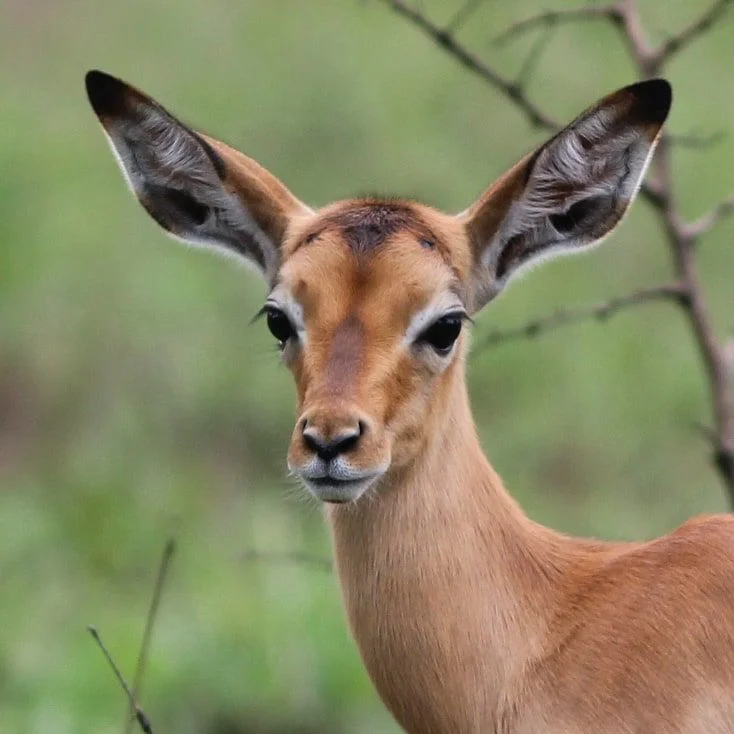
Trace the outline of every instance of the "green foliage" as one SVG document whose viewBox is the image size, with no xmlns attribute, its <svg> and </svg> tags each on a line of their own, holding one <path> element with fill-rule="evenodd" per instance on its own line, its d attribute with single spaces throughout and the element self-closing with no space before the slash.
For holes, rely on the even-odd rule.
<svg viewBox="0 0 734 734">
<path fill-rule="evenodd" d="M 458 210 L 539 139 L 511 105 L 448 59 L 377 1 L 296 0 L 33 3 L 7 0 L 0 10 L 0 88 L 4 97 L 0 147 L 0 648 L 0 731 L 39 732 L 119 732 L 125 702 L 84 629 L 94 621 L 130 677 L 160 552 L 169 533 L 176 533 L 180 548 L 159 616 L 143 703 L 158 732 L 396 732 L 367 681 L 345 628 L 335 582 L 326 572 L 306 566 L 242 560 L 246 549 L 302 551 L 329 557 L 328 541 L 319 513 L 284 476 L 284 455 L 292 419 L 293 389 L 262 325 L 247 326 L 264 293 L 255 277 L 216 258 L 169 244 L 127 194 L 83 95 L 83 72 L 97 66 L 139 85 L 186 120 L 249 152 L 311 204 L 370 191 L 413 195 L 450 210 Z M 725 501 L 693 423 L 708 419 L 704 375 L 688 334 L 671 306 L 657 305 L 621 314 L 604 326 L 588 323 L 536 340 L 474 354 L 469 370 L 475 408 L 487 452 L 532 517 L 566 531 L 617 538 L 652 536 L 698 512 L 725 509 Z M 611 241 L 592 256 L 558 262 L 526 278 L 481 316 L 477 331 L 510 325 L 562 306 L 583 304 L 668 278 L 668 256 L 647 208 L 641 202 Z M 612 30 L 598 24 L 560 28 L 530 89 L 555 116 L 568 119 L 605 92 L 630 81 L 630 64 Z M 692 46 L 668 71 L 677 91 L 671 130 L 715 132 L 733 121 L 731 22 Z M 680 150 L 675 163 L 684 211 L 694 217 L 730 189 L 734 136 L 730 137 L 711 150 Z M 489 41 L 508 23 L 537 10 L 537 2 L 487 2 L 461 32 L 468 45 L 510 72 L 519 68 L 528 43 L 494 50 Z M 732 224 L 710 235 L 701 258 L 708 295 L 721 328 L 731 328 Z M 646 2 L 651 28 L 673 30 L 708 5 L 707 0 Z M 460 2 L 434 0 L 423 4 L 436 19 L 451 17 Z"/>
</svg>

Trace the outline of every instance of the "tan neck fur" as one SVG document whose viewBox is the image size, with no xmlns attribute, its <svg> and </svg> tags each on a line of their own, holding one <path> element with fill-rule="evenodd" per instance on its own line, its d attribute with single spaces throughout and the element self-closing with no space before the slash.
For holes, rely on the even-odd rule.
<svg viewBox="0 0 734 734">
<path fill-rule="evenodd" d="M 410 731 L 452 731 L 472 718 L 472 706 L 478 727 L 487 708 L 500 710 L 510 685 L 522 676 L 524 667 L 543 652 L 552 621 L 559 580 L 570 561 L 569 540 L 530 521 L 507 492 L 482 453 L 472 418 L 461 366 L 457 365 L 441 412 L 434 415 L 435 426 L 427 427 L 432 439 L 412 466 L 390 476 L 373 499 L 368 497 L 353 506 L 332 506 L 328 513 L 333 534 L 337 566 L 350 625 L 374 683 L 398 720 Z M 440 705 L 431 706 L 431 696 L 441 697 Z M 433 671 L 442 670 L 441 680 L 432 680 Z"/>
</svg>

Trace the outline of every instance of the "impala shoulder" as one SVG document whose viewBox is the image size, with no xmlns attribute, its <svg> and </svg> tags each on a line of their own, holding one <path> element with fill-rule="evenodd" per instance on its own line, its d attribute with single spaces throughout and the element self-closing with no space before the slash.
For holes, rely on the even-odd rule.
<svg viewBox="0 0 734 734">
<path fill-rule="evenodd" d="M 734 556 L 734 515 L 718 514 L 709 514 L 693 517 L 664 538 L 677 545 L 683 544 L 694 550 L 698 550 L 703 553 L 710 549 L 721 551 L 727 551 Z"/>
<path fill-rule="evenodd" d="M 673 533 L 678 533 L 685 534 L 693 532 L 722 532 L 731 534 L 734 539 L 734 514 L 716 514 L 711 513 L 698 515 L 689 519 L 676 529 Z"/>
<path fill-rule="evenodd" d="M 727 563 L 734 559 L 734 515 L 709 514 L 693 517 L 674 530 L 667 534 L 631 549 L 624 561 L 640 568 L 654 568 L 667 569 L 670 573 L 675 569 L 695 569 L 700 576 L 716 574 L 721 570 L 716 561 L 726 559 Z"/>
<path fill-rule="evenodd" d="M 603 570 L 615 577 L 626 587 L 632 586 L 652 597 L 666 594 L 665 589 L 683 597 L 695 596 L 703 600 L 707 598 L 713 587 L 727 589 L 727 593 L 734 593 L 734 515 L 703 515 L 692 518 L 671 532 L 648 542 L 633 546 L 614 560 Z"/>
</svg>

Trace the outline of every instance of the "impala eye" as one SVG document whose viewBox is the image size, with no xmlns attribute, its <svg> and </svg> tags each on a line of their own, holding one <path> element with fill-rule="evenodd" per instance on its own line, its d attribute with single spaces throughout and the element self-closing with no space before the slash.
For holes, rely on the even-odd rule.
<svg viewBox="0 0 734 734">
<path fill-rule="evenodd" d="M 266 312 L 266 319 L 268 328 L 273 336 L 279 343 L 281 347 L 292 337 L 297 336 L 293 328 L 289 319 L 284 312 L 272 306 L 268 306 Z"/>
<path fill-rule="evenodd" d="M 436 351 L 439 355 L 446 355 L 449 353 L 460 334 L 464 317 L 463 313 L 454 313 L 443 316 L 421 333 L 417 341 L 422 344 L 427 344 Z"/>
</svg>

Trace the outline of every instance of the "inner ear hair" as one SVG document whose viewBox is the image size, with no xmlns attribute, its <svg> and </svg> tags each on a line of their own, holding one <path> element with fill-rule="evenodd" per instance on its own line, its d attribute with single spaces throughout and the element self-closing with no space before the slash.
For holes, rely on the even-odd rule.
<svg viewBox="0 0 734 734">
<path fill-rule="evenodd" d="M 561 234 L 569 234 L 590 218 L 594 213 L 604 208 L 608 209 L 611 203 L 613 205 L 614 197 L 593 196 L 576 202 L 569 207 L 565 212 L 558 214 L 553 214 L 549 217 L 551 225 Z"/>
<path fill-rule="evenodd" d="M 236 254 L 255 266 L 270 281 L 276 276 L 280 260 L 280 248 L 290 223 L 294 218 L 312 213 L 278 179 L 252 159 L 219 141 L 196 132 L 181 122 L 151 97 L 120 80 L 101 71 L 89 71 L 85 80 L 89 100 L 104 130 L 125 178 L 147 212 L 170 234 L 186 242 Z"/>
<path fill-rule="evenodd" d="M 641 82 L 622 89 L 604 98 L 504 175 L 471 207 L 459 216 L 466 226 L 475 258 L 474 285 L 478 308 L 500 292 L 515 274 L 532 264 L 562 253 L 578 252 L 598 243 L 615 228 L 624 215 L 638 190 L 672 100 L 670 84 L 660 79 Z"/>
<path fill-rule="evenodd" d="M 183 225 L 185 230 L 194 229 L 203 226 L 212 214 L 213 209 L 182 190 L 147 182 L 143 186 L 140 196 L 141 203 L 152 217 L 163 227 L 174 232 L 174 228 Z"/>
</svg>

